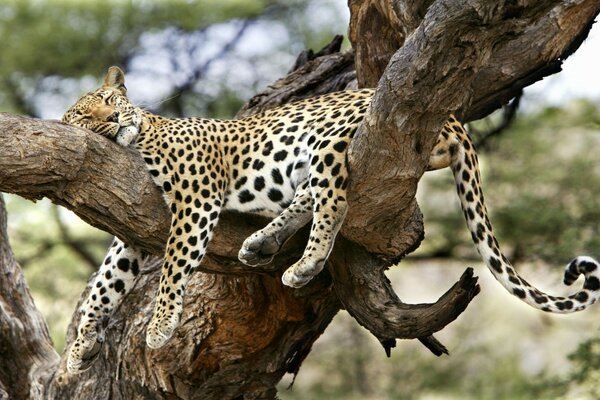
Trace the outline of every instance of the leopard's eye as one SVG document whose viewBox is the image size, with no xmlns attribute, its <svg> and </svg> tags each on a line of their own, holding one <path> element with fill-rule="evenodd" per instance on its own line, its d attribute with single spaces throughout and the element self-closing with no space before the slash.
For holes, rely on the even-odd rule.
<svg viewBox="0 0 600 400">
<path fill-rule="evenodd" d="M 79 121 L 88 121 L 92 120 L 92 116 L 89 114 L 80 114 Z"/>
</svg>

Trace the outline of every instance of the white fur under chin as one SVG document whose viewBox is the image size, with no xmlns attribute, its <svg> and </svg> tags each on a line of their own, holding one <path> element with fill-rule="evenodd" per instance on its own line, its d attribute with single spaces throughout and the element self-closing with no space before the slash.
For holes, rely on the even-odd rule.
<svg viewBox="0 0 600 400">
<path fill-rule="evenodd" d="M 126 147 L 135 140 L 138 134 L 138 128 L 132 125 L 125 127 L 121 127 L 118 132 L 116 138 L 116 142 L 120 145 Z"/>
</svg>

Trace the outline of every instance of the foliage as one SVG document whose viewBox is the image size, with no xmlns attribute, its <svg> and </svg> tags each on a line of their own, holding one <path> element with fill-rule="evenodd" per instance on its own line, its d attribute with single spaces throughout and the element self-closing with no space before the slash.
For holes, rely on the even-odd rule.
<svg viewBox="0 0 600 400">
<path fill-rule="evenodd" d="M 579 387 L 573 390 L 580 399 L 596 399 L 600 398 L 600 388 L 598 388 L 598 382 L 600 378 L 600 337 L 595 337 L 580 344 L 577 350 L 571 354 L 570 359 L 573 362 L 574 366 L 571 376 L 573 380 Z"/>
<path fill-rule="evenodd" d="M 193 2 L 179 0 L 166 2 L 162 1 L 122 1 L 112 0 L 103 2 L 87 1 L 55 1 L 13 0 L 4 2 L 0 7 L 0 33 L 4 39 L 2 51 L 4 61 L 1 66 L 0 75 L 5 77 L 15 70 L 29 77 L 53 75 L 76 77 L 85 74 L 99 76 L 107 64 L 118 64 L 136 47 L 142 34 L 174 26 L 185 31 L 201 29 L 209 25 L 235 17 L 240 18 L 257 17 L 266 7 L 266 1 L 220 0 Z"/>
<path fill-rule="evenodd" d="M 595 105 L 583 102 L 575 102 L 567 109 L 551 108 L 534 115 L 519 119 L 509 134 L 502 138 L 495 152 L 490 155 L 488 171 L 488 184 L 495 188 L 490 197 L 493 202 L 495 224 L 501 236 L 510 238 L 510 245 L 520 254 L 530 257 L 535 255 L 549 262 L 556 260 L 566 262 L 575 255 L 582 253 L 599 256 L 593 252 L 600 247 L 600 199 L 597 195 L 600 191 L 600 166 L 597 161 L 596 149 L 600 146 L 600 138 L 597 134 L 599 127 L 600 113 Z M 528 188 L 523 194 L 512 196 L 516 190 Z M 502 163 L 502 159 L 512 161 Z"/>
<path fill-rule="evenodd" d="M 256 85 L 264 85 L 272 81 L 273 73 L 281 74 L 292 62 L 292 57 L 306 46 L 322 46 L 334 34 L 345 29 L 343 22 L 332 24 L 309 16 L 315 7 L 328 16 L 338 9 L 335 2 L 247 0 L 175 1 L 110 0 L 102 2 L 62 0 L 6 0 L 0 3 L 0 51 L 3 61 L 0 67 L 0 110 L 43 116 L 57 117 L 64 108 L 85 90 L 95 86 L 95 80 L 111 65 L 121 65 L 129 72 L 134 72 L 159 94 L 160 98 L 150 98 L 151 102 L 171 98 L 176 107 L 168 102 L 164 105 L 169 114 L 208 114 L 211 110 L 203 106 L 217 101 L 223 85 L 237 100 L 212 107 L 218 112 L 232 116 L 235 106 L 252 93 L 249 89 L 240 90 L 240 81 L 256 91 Z M 252 41 L 257 50 L 249 53 L 236 45 L 243 40 Z M 253 23 L 257 29 L 245 29 L 238 38 L 235 32 L 241 25 Z M 48 112 L 48 102 L 65 103 Z M 265 25 L 278 35 L 264 35 Z M 148 93 L 144 93 L 134 100 L 148 101 Z M 227 64 L 216 62 L 227 57 Z M 197 97 L 209 95 L 198 102 Z"/>
</svg>

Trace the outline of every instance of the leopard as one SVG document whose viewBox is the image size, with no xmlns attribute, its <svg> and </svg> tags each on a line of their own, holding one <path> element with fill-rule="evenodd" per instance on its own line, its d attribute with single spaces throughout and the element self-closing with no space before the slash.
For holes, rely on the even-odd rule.
<svg viewBox="0 0 600 400">
<path fill-rule="evenodd" d="M 161 348 L 171 337 L 179 324 L 186 284 L 201 262 L 223 209 L 271 217 L 270 223 L 246 239 L 239 250 L 238 259 L 248 266 L 267 265 L 292 235 L 310 223 L 310 231 L 302 257 L 282 273 L 281 282 L 292 289 L 304 286 L 323 269 L 348 210 L 347 194 L 349 179 L 347 152 L 352 139 L 369 110 L 374 89 L 344 90 L 294 101 L 241 119 L 167 118 L 135 106 L 128 100 L 124 71 L 115 65 L 108 70 L 100 87 L 82 96 L 61 118 L 64 123 L 88 129 L 121 145 L 136 149 L 142 157 L 155 184 L 160 188 L 171 213 L 171 223 L 152 315 L 146 330 L 146 345 L 152 349 Z M 451 114 L 439 133 L 426 167 L 428 171 L 449 167 L 452 171 L 465 220 L 476 248 L 491 273 L 509 293 L 540 310 L 556 313 L 569 313 L 586 309 L 600 298 L 599 262 L 588 256 L 575 257 L 564 269 L 564 284 L 571 285 L 583 274 L 583 288 L 570 296 L 552 296 L 537 289 L 520 276 L 502 252 L 492 227 L 484 200 L 477 152 L 466 128 Z M 66 367 L 70 373 L 85 371 L 96 358 L 104 341 L 106 323 L 115 308 L 132 287 L 147 257 L 144 252 L 116 237 L 91 284 L 88 295 L 81 305 L 77 336 L 69 351 Z"/>
</svg>

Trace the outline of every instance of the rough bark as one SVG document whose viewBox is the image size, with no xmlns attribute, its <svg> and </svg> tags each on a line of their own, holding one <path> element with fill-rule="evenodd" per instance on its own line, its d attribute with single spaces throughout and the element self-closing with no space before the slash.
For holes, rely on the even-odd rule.
<svg viewBox="0 0 600 400">
<path fill-rule="evenodd" d="M 403 46 L 411 34 L 418 35 L 412 42 L 422 43 L 426 40 L 427 45 L 437 56 L 429 60 L 421 65 L 420 72 L 425 73 L 437 63 L 444 64 L 446 55 L 453 60 L 464 60 L 463 65 L 452 63 L 438 70 L 443 74 L 438 78 L 451 79 L 456 74 L 476 75 L 470 84 L 463 85 L 471 98 L 469 102 L 457 101 L 453 111 L 460 110 L 461 119 L 466 122 L 481 118 L 509 101 L 519 93 L 521 89 L 549 75 L 560 71 L 562 62 L 575 51 L 586 37 L 598 13 L 599 5 L 598 0 L 494 2 L 477 1 L 385 0 L 349 0 L 351 15 L 349 36 L 356 53 L 357 79 L 361 87 L 376 87 L 386 67 L 398 49 Z M 439 41 L 441 30 L 452 29 L 444 24 L 453 24 L 456 34 L 447 36 L 445 40 Z M 483 63 L 475 64 L 471 62 L 475 57 Z M 415 50 L 407 47 L 406 51 Z"/>
<path fill-rule="evenodd" d="M 15 259 L 10 246 L 7 231 L 7 218 L 2 195 L 0 194 L 0 355 L 0 399 L 15 399 L 38 398 L 42 394 L 59 362 L 59 357 L 53 347 L 44 318 L 37 309 L 30 294 L 21 269 Z"/>
<path fill-rule="evenodd" d="M 404 46 L 395 53 L 380 82 L 370 115 L 353 144 L 349 158 L 352 173 L 349 216 L 326 269 L 306 287 L 296 291 L 280 285 L 279 274 L 297 258 L 305 242 L 306 231 L 296 235 L 270 267 L 252 271 L 235 260 L 243 238 L 264 224 L 264 220 L 236 215 L 224 215 L 200 272 L 194 275 L 187 288 L 182 325 L 165 348 L 153 351 L 144 346 L 144 328 L 149 319 L 158 277 L 159 260 L 150 262 L 108 326 L 107 342 L 90 371 L 73 377 L 65 374 L 64 359 L 59 368 L 48 368 L 53 375 L 43 394 L 47 398 L 273 398 L 275 384 L 285 372 L 296 372 L 314 342 L 342 306 L 381 340 L 388 351 L 396 338 L 421 338 L 436 350 L 441 347 L 428 336 L 453 320 L 479 290 L 469 271 L 434 305 L 404 305 L 395 295 L 383 273 L 390 260 L 399 258 L 419 244 L 423 234 L 422 219 L 413 195 L 435 137 L 447 114 L 456 111 L 463 115 L 488 108 L 497 91 L 525 83 L 527 77 L 550 65 L 574 43 L 597 12 L 598 2 L 541 2 L 509 7 L 497 2 L 492 6 L 483 1 L 437 1 L 427 8 L 424 18 L 403 22 Z M 139 157 L 133 152 L 83 130 L 52 122 L 0 114 L 0 189 L 34 199 L 46 196 L 78 213 L 85 220 L 157 255 L 166 241 L 168 214 Z M 297 98 L 345 88 L 354 79 L 351 56 L 347 53 L 324 54 L 314 59 L 309 53 L 302 55 L 293 72 L 250 101 L 239 115 L 245 115 Z M 573 23 L 559 30 L 515 29 L 523 26 L 541 24 L 545 15 L 551 24 L 565 20 L 568 15 L 577 17 Z M 546 51 L 533 52 L 541 59 L 517 59 L 508 50 L 498 55 L 496 48 L 530 48 L 532 43 Z M 68 331 L 67 346 L 72 342 L 77 315 Z M 480 85 L 480 91 L 464 90 Z M 403 3 L 393 2 L 395 11 Z"/>
<path fill-rule="evenodd" d="M 508 1 L 502 2 L 446 0 L 433 2 L 421 22 L 391 59 L 378 84 L 370 115 L 353 141 L 349 153 L 349 160 L 352 171 L 348 218 L 341 232 L 349 239 L 360 242 L 370 251 L 394 258 L 412 248 L 422 235 L 422 221 L 414 198 L 417 184 L 425 169 L 429 155 L 438 133 L 450 113 L 469 119 L 485 110 L 490 111 L 507 102 L 523 87 L 548 74 L 579 43 L 600 10 L 600 0 L 535 1 L 515 3 Z"/>
</svg>

